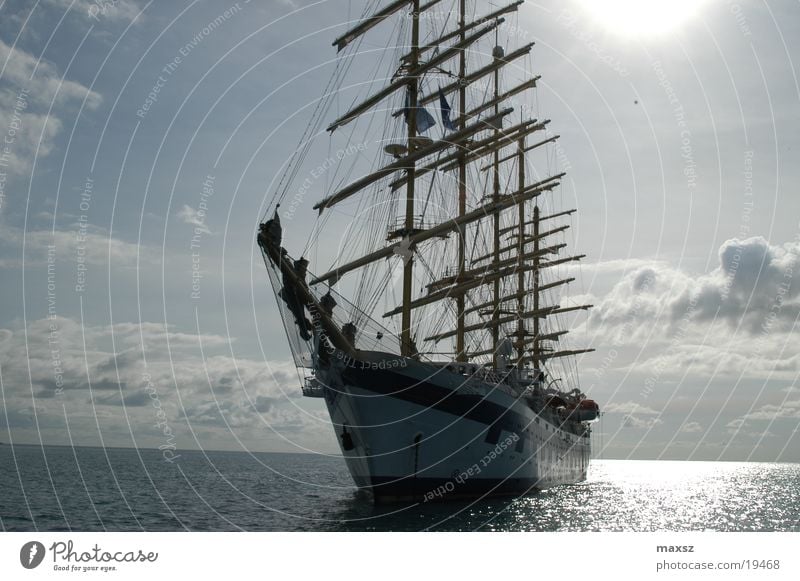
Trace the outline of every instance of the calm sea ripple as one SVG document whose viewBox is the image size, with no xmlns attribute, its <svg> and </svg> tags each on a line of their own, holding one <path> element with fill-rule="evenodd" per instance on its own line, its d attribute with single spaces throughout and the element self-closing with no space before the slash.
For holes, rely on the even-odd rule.
<svg viewBox="0 0 800 581">
<path fill-rule="evenodd" d="M 770 531 L 800 531 L 800 464 L 602 460 L 593 460 L 587 481 L 576 485 L 561 486 L 514 499 L 376 507 L 355 490 L 342 458 L 299 454 L 180 451 L 176 461 L 168 464 L 158 450 L 16 446 L 0 446 L 0 529 L 10 531 L 240 530 L 271 531 Z"/>
</svg>

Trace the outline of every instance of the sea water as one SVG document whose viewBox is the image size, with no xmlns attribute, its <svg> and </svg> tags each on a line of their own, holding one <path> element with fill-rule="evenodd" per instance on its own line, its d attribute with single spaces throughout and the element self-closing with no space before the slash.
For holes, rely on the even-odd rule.
<svg viewBox="0 0 800 581">
<path fill-rule="evenodd" d="M 556 487 L 516 498 L 475 500 L 471 502 L 423 503 L 375 507 L 353 485 L 342 457 L 305 454 L 182 451 L 169 463 L 159 450 L 0 445 L 0 529 L 8 531 L 127 531 L 201 531 L 218 530 L 291 531 L 800 531 L 800 464 L 607 460 L 592 460 L 586 482 Z"/>
</svg>

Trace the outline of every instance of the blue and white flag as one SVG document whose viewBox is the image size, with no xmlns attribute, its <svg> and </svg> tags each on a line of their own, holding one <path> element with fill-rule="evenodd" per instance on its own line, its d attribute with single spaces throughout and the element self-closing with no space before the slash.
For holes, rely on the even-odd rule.
<svg viewBox="0 0 800 581">
<path fill-rule="evenodd" d="M 434 119 L 432 115 L 423 107 L 419 107 L 416 112 L 417 132 L 419 133 L 423 133 L 436 124 Z"/>
<path fill-rule="evenodd" d="M 439 92 L 440 108 L 442 120 L 444 127 L 451 131 L 455 130 L 456 128 L 450 118 L 451 109 L 440 86 Z"/>
<path fill-rule="evenodd" d="M 435 121 L 431 114 L 423 107 L 416 107 L 416 117 L 417 133 L 423 133 L 435 125 Z M 406 99 L 405 106 L 403 110 L 405 119 L 408 124 L 410 116 L 410 91 L 406 93 Z"/>
</svg>

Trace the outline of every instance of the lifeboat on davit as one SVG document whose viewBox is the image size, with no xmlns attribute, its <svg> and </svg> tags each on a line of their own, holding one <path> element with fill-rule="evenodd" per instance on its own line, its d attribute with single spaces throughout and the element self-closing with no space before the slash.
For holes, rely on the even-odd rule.
<svg viewBox="0 0 800 581">
<path fill-rule="evenodd" d="M 589 399 L 585 399 L 580 401 L 571 413 L 572 417 L 580 421 L 587 421 L 589 422 L 599 420 L 599 405 L 593 400 Z"/>
<path fill-rule="evenodd" d="M 551 407 L 556 408 L 562 407 L 566 407 L 566 403 L 564 399 L 557 395 L 552 395 L 547 398 L 546 404 Z"/>
</svg>

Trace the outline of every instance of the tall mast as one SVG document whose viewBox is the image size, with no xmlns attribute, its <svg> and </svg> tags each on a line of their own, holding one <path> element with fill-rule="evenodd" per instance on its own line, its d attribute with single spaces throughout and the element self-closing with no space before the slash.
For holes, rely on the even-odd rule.
<svg viewBox="0 0 800 581">
<path fill-rule="evenodd" d="M 467 357 L 465 345 L 465 294 L 461 293 L 456 297 L 457 319 L 456 361 L 466 361 Z M 466 149 L 462 148 L 458 161 L 459 215 L 463 216 L 466 212 Z M 458 269 L 460 279 L 465 269 L 466 241 L 466 229 L 462 229 L 459 237 L 458 258 Z M 466 87 L 462 84 L 459 88 L 459 129 L 463 130 L 466 125 Z M 463 43 L 466 33 L 466 0 L 460 0 L 459 7 L 459 17 L 460 39 Z M 466 47 L 461 52 L 459 58 L 459 80 L 466 77 Z"/>
<path fill-rule="evenodd" d="M 482 17 L 467 21 L 467 0 L 458 1 L 458 27 L 421 46 L 420 13 L 443 0 L 388 0 L 386 6 L 333 41 L 339 51 L 400 10 L 411 8 L 410 52 L 402 57 L 400 67 L 385 86 L 351 107 L 328 126 L 330 132 L 358 118 L 398 92 L 404 91 L 404 106 L 392 116 L 406 115 L 408 147 L 395 148 L 394 160 L 327 195 L 313 206 L 321 212 L 371 188 L 384 187 L 378 182 L 388 177 L 391 192 L 406 187 L 405 213 L 401 227 L 388 233 L 386 244 L 380 241 L 345 263 L 335 262 L 333 269 L 312 279 L 309 284 L 335 284 L 343 275 L 397 254 L 404 257 L 402 301 L 383 317 L 401 315 L 400 354 L 409 357 L 417 356 L 416 339 L 435 342 L 455 337 L 455 359 L 462 362 L 478 356 L 491 355 L 494 368 L 499 367 L 500 336 L 517 337 L 514 343 L 517 367 L 531 360 L 537 368 L 544 361 L 576 352 L 544 349 L 544 341 L 558 341 L 563 332 L 543 333 L 540 319 L 563 312 L 584 309 L 589 305 L 569 307 L 542 304 L 539 293 L 572 279 L 559 280 L 542 285 L 541 271 L 582 257 L 548 258 L 565 246 L 544 240 L 569 226 L 557 226 L 540 230 L 540 223 L 573 211 L 541 216 L 537 205 L 531 215 L 526 206 L 529 200 L 558 186 L 563 173 L 526 185 L 525 153 L 554 141 L 554 136 L 526 146 L 527 135 L 543 130 L 550 120 L 528 119 L 504 129 L 502 119 L 514 110 L 506 105 L 510 97 L 536 86 L 538 75 L 501 91 L 500 69 L 531 52 L 532 42 L 505 55 L 497 33 L 504 14 L 516 10 L 523 0 L 516 0 Z M 457 213 L 436 224 L 418 224 L 415 215 L 415 180 L 432 172 L 457 172 Z M 425 293 L 414 299 L 415 250 L 422 243 L 430 244 L 458 233 L 456 268 L 427 284 Z M 423 140 L 418 134 L 419 109 L 437 99 L 458 94 L 458 117 L 440 139 Z M 456 328 L 442 330 L 426 338 L 415 337 L 413 310 L 442 300 L 456 302 Z M 489 162 L 481 171 L 492 171 L 492 188 L 485 201 L 468 211 L 467 196 L 468 165 L 488 158 Z M 495 45 L 490 62 L 471 72 L 467 70 L 467 48 L 495 30 Z M 483 254 L 477 258 L 467 245 L 465 233 L 470 224 L 482 222 L 494 230 Z M 430 73 L 450 73 L 441 67 L 458 58 L 458 78 L 436 91 L 421 92 L 423 78 Z M 480 100 L 472 110 L 467 110 L 467 87 L 491 75 L 494 82 L 491 96 Z M 518 161 L 517 192 L 501 190 L 501 164 L 511 160 Z M 481 333 L 483 338 L 491 328 L 491 340 L 471 351 L 467 351 L 469 333 Z M 501 229 L 501 213 L 516 206 L 519 213 L 514 225 Z M 465 304 L 472 291 L 484 295 L 480 304 Z M 480 324 L 467 324 L 474 312 L 483 318 Z M 501 235 L 515 230 L 517 235 L 501 244 Z"/>
<path fill-rule="evenodd" d="M 517 335 L 517 367 L 521 369 L 524 365 L 523 361 L 525 346 L 525 325 L 524 321 L 525 301 L 525 273 L 524 268 L 525 240 L 525 204 L 524 200 L 520 200 L 518 207 L 518 277 L 517 292 L 518 296 L 517 307 L 518 322 Z M 525 136 L 519 138 L 518 167 L 518 189 L 523 192 L 525 185 Z M 534 252 L 539 251 L 536 246 Z"/>
<path fill-rule="evenodd" d="M 498 322 L 499 318 L 500 294 L 500 278 L 494 280 L 493 291 L 493 303 L 491 311 L 493 323 L 492 328 L 492 342 L 493 364 L 494 368 L 498 368 L 498 352 L 500 326 Z M 494 254 L 493 258 L 495 262 L 499 262 L 500 252 L 500 214 L 496 213 L 493 218 L 493 229 L 494 239 L 493 244 Z M 493 201 L 497 202 L 500 196 L 499 155 L 499 148 L 493 154 L 494 177 L 493 184 Z M 494 99 L 498 102 L 499 92 L 499 67 L 494 70 Z M 493 51 L 494 60 L 502 59 L 502 50 L 499 46 L 499 39 L 496 32 L 496 45 Z M 495 115 L 499 110 L 499 103 L 495 102 Z M 495 137 L 499 135 L 501 129 L 495 128 Z"/>
<path fill-rule="evenodd" d="M 540 335 L 540 321 L 534 317 L 533 324 L 532 365 L 534 369 L 538 369 L 541 360 Z M 533 261 L 533 310 L 536 311 L 539 307 L 540 257 L 536 254 Z M 538 205 L 536 203 L 533 213 L 533 219 L 534 253 L 538 253 L 540 244 L 539 239 L 540 213 Z"/>
<path fill-rule="evenodd" d="M 415 355 L 416 351 L 411 335 L 411 311 L 413 272 L 413 253 L 409 253 L 405 261 L 403 276 L 403 305 L 401 327 L 401 355 L 408 357 Z M 418 76 L 413 76 L 409 81 L 408 146 L 410 152 L 416 148 L 416 128 L 419 81 Z M 410 236 L 414 227 L 414 207 L 416 168 L 416 162 L 412 160 L 407 169 L 407 181 L 405 225 L 406 235 Z M 419 16 L 420 0 L 412 0 L 412 16 L 411 49 L 409 64 L 411 71 L 416 71 L 419 64 Z"/>
</svg>

